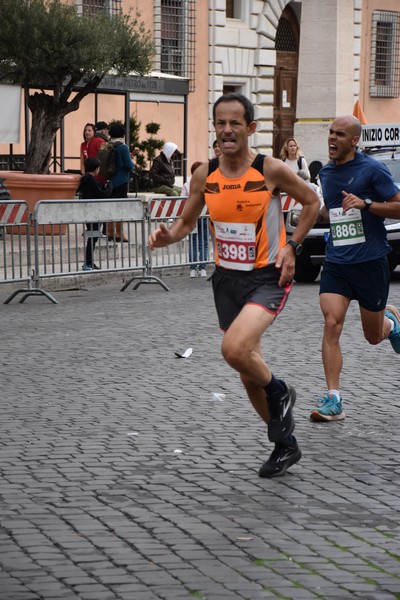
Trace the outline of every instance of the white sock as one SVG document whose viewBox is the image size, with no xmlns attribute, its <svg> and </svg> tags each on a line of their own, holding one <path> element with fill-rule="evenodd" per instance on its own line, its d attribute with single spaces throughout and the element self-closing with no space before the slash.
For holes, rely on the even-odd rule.
<svg viewBox="0 0 400 600">
<path fill-rule="evenodd" d="M 390 334 L 393 330 L 395 325 L 395 323 L 392 319 L 388 317 L 388 318 L 390 322 Z"/>
<path fill-rule="evenodd" d="M 333 389 L 329 389 L 328 392 L 328 398 L 329 396 L 333 396 L 338 400 L 336 401 L 340 401 L 340 395 L 339 390 Z"/>
</svg>

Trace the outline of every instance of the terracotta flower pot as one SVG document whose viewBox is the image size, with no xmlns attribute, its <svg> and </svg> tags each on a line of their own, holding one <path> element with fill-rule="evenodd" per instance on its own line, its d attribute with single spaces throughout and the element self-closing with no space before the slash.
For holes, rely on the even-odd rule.
<svg viewBox="0 0 400 600">
<path fill-rule="evenodd" d="M 29 174 L 18 171 L 0 171 L 0 177 L 5 179 L 4 183 L 5 187 L 9 190 L 12 200 L 22 200 L 27 201 L 29 212 L 33 213 L 36 203 L 40 200 L 56 199 L 69 200 L 74 198 L 80 179 L 80 174 Z M 45 233 L 59 233 L 60 227 L 55 227 L 45 226 Z M 61 234 L 66 232 L 66 226 L 62 226 Z"/>
</svg>

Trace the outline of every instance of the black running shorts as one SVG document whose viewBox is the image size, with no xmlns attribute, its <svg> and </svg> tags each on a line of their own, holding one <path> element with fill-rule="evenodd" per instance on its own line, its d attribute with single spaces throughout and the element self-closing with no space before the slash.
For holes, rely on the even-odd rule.
<svg viewBox="0 0 400 600">
<path fill-rule="evenodd" d="M 284 287 L 278 287 L 280 272 L 273 264 L 267 267 L 246 271 L 242 271 L 227 269 L 217 266 L 212 277 L 215 304 L 221 329 L 226 331 L 246 304 L 256 304 L 262 307 L 271 314 L 278 315 L 283 308 L 293 284 L 289 283 Z"/>
<path fill-rule="evenodd" d="M 333 293 L 358 301 L 361 307 L 372 312 L 378 312 L 385 309 L 389 291 L 390 275 L 387 259 L 385 255 L 384 257 L 371 261 L 361 263 L 343 264 L 339 264 L 325 261 L 320 280 L 320 294 L 325 293 Z"/>
</svg>

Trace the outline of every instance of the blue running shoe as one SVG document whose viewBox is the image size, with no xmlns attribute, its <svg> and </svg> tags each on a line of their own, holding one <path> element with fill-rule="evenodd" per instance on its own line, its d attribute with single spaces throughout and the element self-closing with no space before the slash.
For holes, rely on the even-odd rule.
<svg viewBox="0 0 400 600">
<path fill-rule="evenodd" d="M 342 399 L 338 400 L 335 396 L 330 395 L 318 400 L 323 403 L 318 407 L 313 410 L 310 415 L 310 419 L 314 421 L 321 421 L 323 422 L 328 421 L 343 420 L 346 416 L 343 410 L 342 405 Z"/>
<path fill-rule="evenodd" d="M 388 338 L 393 348 L 396 353 L 400 354 L 400 314 L 398 310 L 394 306 L 388 305 L 385 310 L 385 316 L 394 322 L 394 327 Z"/>
<path fill-rule="evenodd" d="M 82 268 L 83 271 L 91 271 L 94 269 L 91 266 L 87 265 L 83 265 Z"/>
</svg>

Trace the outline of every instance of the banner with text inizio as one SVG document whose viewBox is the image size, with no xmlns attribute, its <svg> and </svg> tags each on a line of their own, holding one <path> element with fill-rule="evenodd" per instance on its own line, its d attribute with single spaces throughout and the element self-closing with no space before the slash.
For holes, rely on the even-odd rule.
<svg viewBox="0 0 400 600">
<path fill-rule="evenodd" d="M 367 124 L 362 126 L 362 134 L 360 142 L 360 146 L 364 147 L 385 146 L 393 147 L 394 146 L 400 146 L 400 123 L 385 123 L 381 124 Z"/>
</svg>

